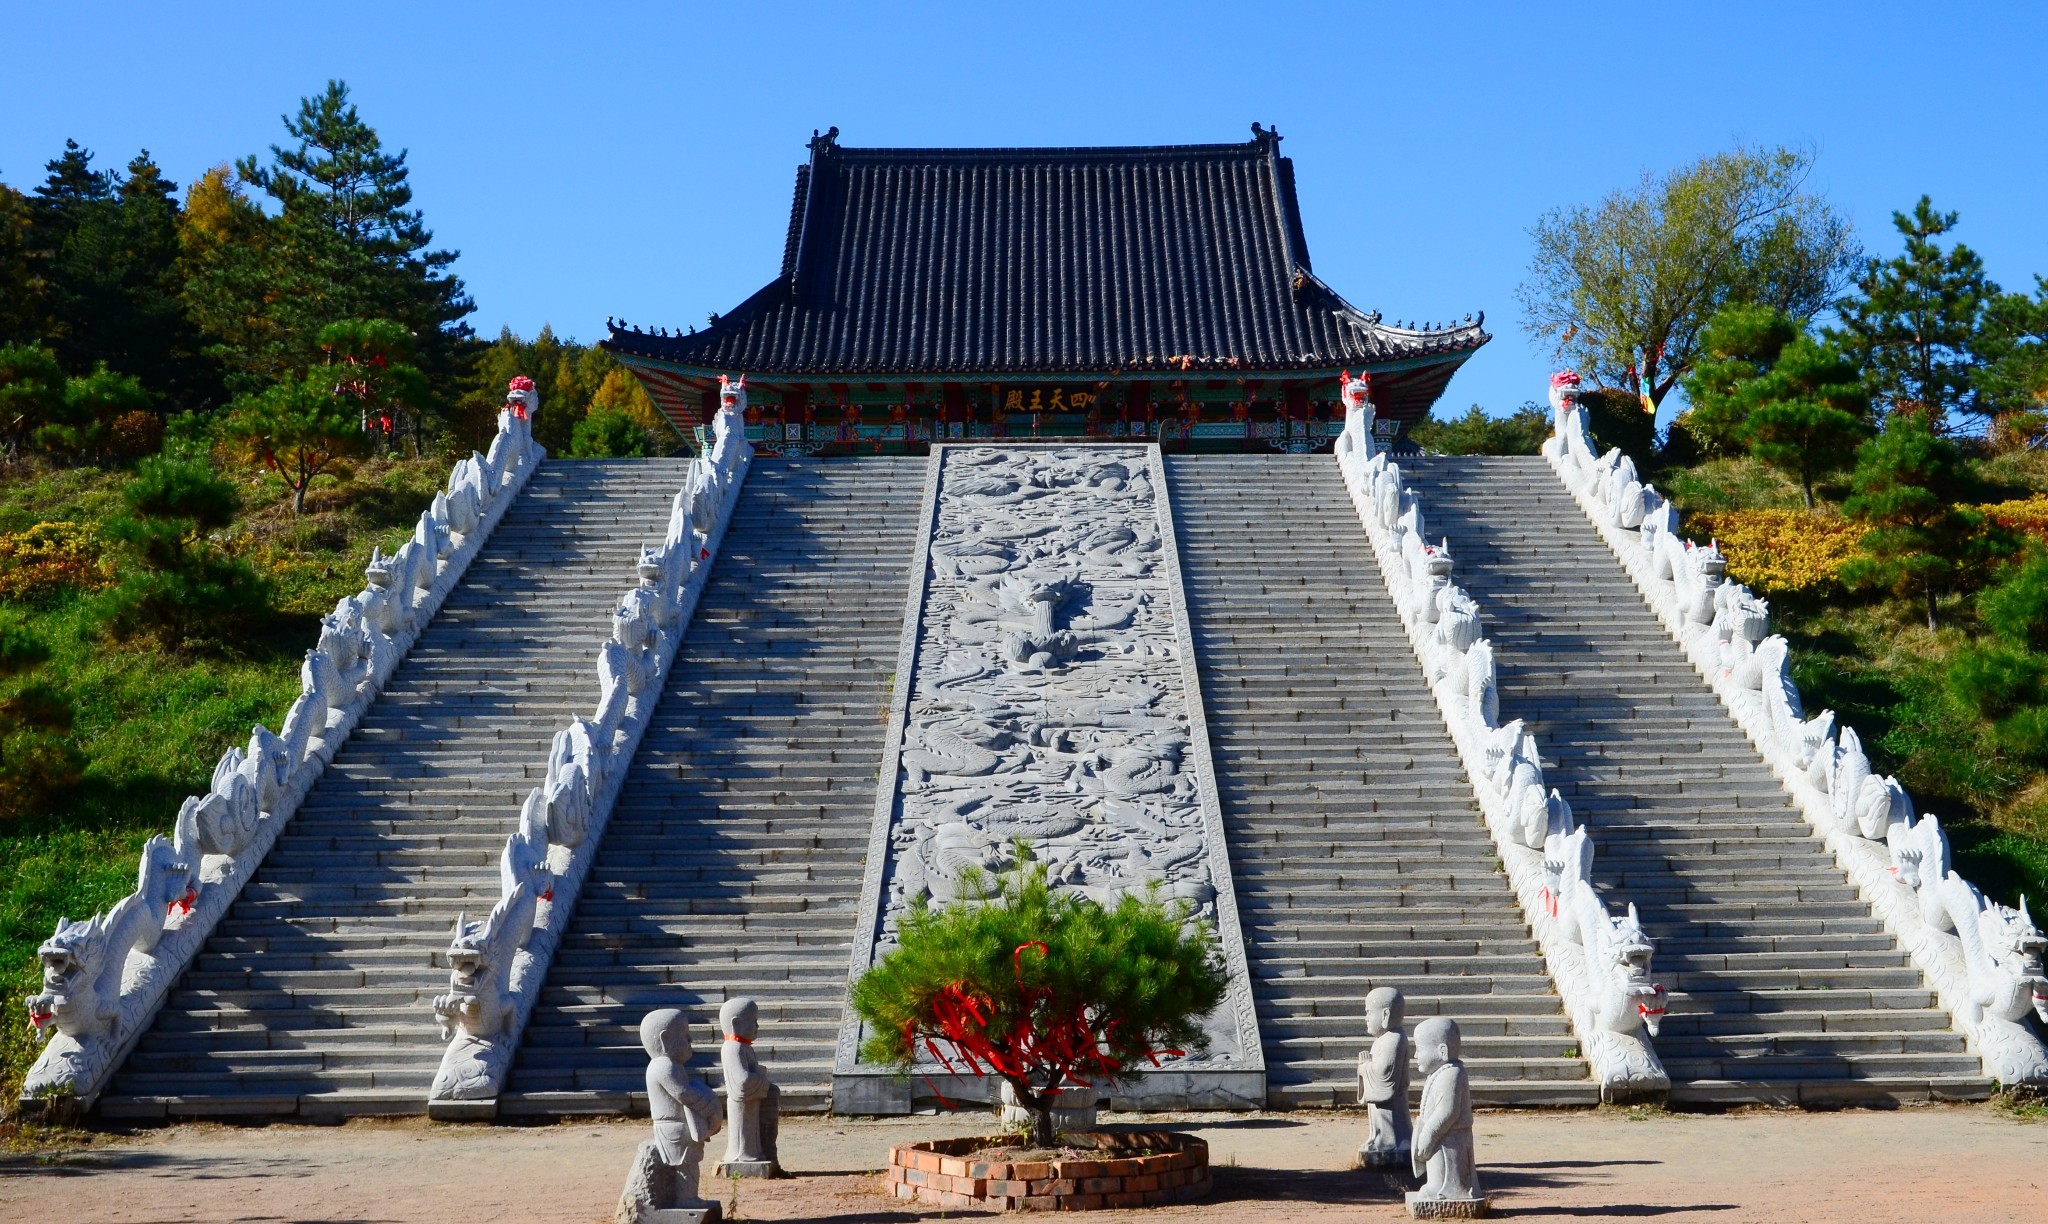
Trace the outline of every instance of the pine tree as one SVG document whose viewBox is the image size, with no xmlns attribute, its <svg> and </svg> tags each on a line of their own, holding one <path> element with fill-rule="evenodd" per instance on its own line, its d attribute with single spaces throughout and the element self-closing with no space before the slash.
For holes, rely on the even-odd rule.
<svg viewBox="0 0 2048 1224">
<path fill-rule="evenodd" d="M 1935 430 L 1945 429 L 1950 412 L 1981 412 L 1973 386 L 1974 348 L 1984 307 L 1998 292 L 1977 255 L 1961 242 L 1945 249 L 1937 239 L 1955 229 L 1960 214 L 1936 212 L 1928 196 L 1921 197 L 1911 214 L 1893 213 L 1894 225 L 1905 241 L 1905 253 L 1886 262 L 1870 258 L 1856 281 L 1856 292 L 1836 304 L 1842 323 L 1838 336 L 1846 352 L 1862 366 L 1873 395 L 1889 407 L 1916 406 L 1926 411 Z"/>
<path fill-rule="evenodd" d="M 145 151 L 129 162 L 125 174 L 91 169 L 92 153 L 69 141 L 63 154 L 48 164 L 48 176 L 29 205 L 29 245 L 37 267 L 43 319 L 37 333 L 68 371 L 83 376 L 103 363 L 118 374 L 133 376 L 175 409 L 203 409 L 219 403 L 222 392 L 216 368 L 202 354 L 202 338 L 188 318 L 182 300 L 177 189 Z"/>
<path fill-rule="evenodd" d="M 1972 381 L 1983 409 L 1994 417 L 1993 442 L 2036 443 L 2048 429 L 2048 278 L 2037 277 L 2035 296 L 2014 293 L 2000 294 L 1986 305 L 1975 349 L 1980 362 Z"/>
<path fill-rule="evenodd" d="M 264 241 L 251 251 L 217 250 L 206 284 L 194 294 L 209 330 L 224 338 L 239 328 L 258 344 L 239 356 L 238 386 L 247 389 L 268 384 L 319 363 L 321 329 L 345 319 L 395 319 L 416 337 L 416 362 L 442 396 L 452 398 L 471 330 L 460 320 L 475 308 L 450 270 L 458 253 L 432 249 L 432 236 L 413 200 L 405 152 L 388 153 L 375 130 L 361 118 L 344 83 L 332 80 L 322 94 L 302 100 L 298 115 L 282 118 L 291 145 L 272 145 L 269 165 L 251 155 L 235 163 L 240 180 L 268 194 L 279 206 Z M 265 320 L 258 329 L 241 322 L 252 314 Z"/>
<path fill-rule="evenodd" d="M 1924 411 L 1893 411 L 1882 433 L 1862 446 L 1852 478 L 1853 491 L 1843 509 L 1868 527 L 1860 555 L 1843 568 L 1842 577 L 1852 586 L 1883 589 L 1922 601 L 1927 629 L 1937 629 L 1936 596 L 1971 579 L 2010 548 L 2010 541 L 1988 528 L 1984 514 L 1968 505 L 1978 489 L 1955 443 L 1935 432 Z"/>
<path fill-rule="evenodd" d="M 302 515 L 311 481 L 320 475 L 337 473 L 344 458 L 364 452 L 366 441 L 359 404 L 352 395 L 338 394 L 335 372 L 317 368 L 305 376 L 279 382 L 261 392 L 238 399 L 222 425 L 222 436 L 245 460 L 274 472 L 291 493 L 293 513 Z"/>
<path fill-rule="evenodd" d="M 1704 331 L 1702 345 L 1708 356 L 1686 383 L 1688 398 L 1696 405 L 1686 416 L 1687 431 L 1695 438 L 1721 450 L 1741 449 L 1800 481 L 1808 508 L 1815 506 L 1814 482 L 1849 466 L 1870 430 L 1868 397 L 1855 364 L 1830 342 L 1814 338 L 1782 311 L 1760 306 L 1733 306 L 1719 313 Z"/>
</svg>

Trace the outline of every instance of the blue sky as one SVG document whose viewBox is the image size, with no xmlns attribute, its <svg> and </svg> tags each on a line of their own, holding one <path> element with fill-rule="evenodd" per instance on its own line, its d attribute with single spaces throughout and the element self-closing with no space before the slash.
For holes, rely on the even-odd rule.
<svg viewBox="0 0 2048 1224">
<path fill-rule="evenodd" d="M 1539 214 L 1741 141 L 1817 147 L 1817 182 L 1882 254 L 1896 250 L 1888 216 L 1925 192 L 1963 215 L 1961 234 L 2009 287 L 2048 271 L 2048 97 L 2041 84 L 2048 7 L 2032 4 L 1398 4 L 622 5 L 588 4 L 50 4 L 14 7 L 8 70 L 0 75 L 0 178 L 26 189 L 70 136 L 117 165 L 147 146 L 177 181 L 281 139 L 279 114 L 339 76 L 389 145 L 408 148 L 419 203 L 477 299 L 476 327 L 599 337 L 606 314 L 678 326 L 731 307 L 776 272 L 794 169 L 812 130 L 837 124 L 849 146 L 1177 143 L 1245 140 L 1252 120 L 1278 125 L 1296 170 L 1316 271 L 1359 305 L 1397 318 L 1444 319 L 1482 308 L 1496 337 L 1452 383 L 1446 402 L 1502 410 L 1541 395 L 1550 359 L 1523 335 L 1513 294 L 1529 259 L 1528 227 Z"/>
</svg>

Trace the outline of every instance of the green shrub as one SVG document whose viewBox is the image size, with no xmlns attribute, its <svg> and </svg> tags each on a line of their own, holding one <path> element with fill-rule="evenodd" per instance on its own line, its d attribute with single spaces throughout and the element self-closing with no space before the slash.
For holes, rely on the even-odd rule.
<svg viewBox="0 0 2048 1224">
<path fill-rule="evenodd" d="M 123 494 L 129 513 L 106 524 L 107 536 L 126 546 L 134 561 L 103 599 L 109 627 L 120 637 L 152 633 L 173 649 L 197 646 L 228 648 L 242 644 L 270 613 L 270 587 L 242 560 L 226 555 L 205 538 L 205 533 L 229 525 L 240 505 L 237 491 L 201 461 L 160 457 L 143 461 Z"/>
<path fill-rule="evenodd" d="M 111 371 L 102 362 L 89 376 L 69 378 L 47 421 L 31 434 L 37 448 L 75 460 L 96 461 L 112 457 L 117 446 L 136 446 L 133 428 L 124 431 L 130 436 L 116 440 L 115 422 L 137 416 L 153 418 L 150 396 L 136 377 Z"/>
<path fill-rule="evenodd" d="M 2022 706 L 2039 700 L 2044 678 L 2048 678 L 2048 658 L 2026 650 L 2000 644 L 1981 644 L 1961 648 L 1950 658 L 1948 678 L 1951 690 L 1960 701 L 1972 706 L 1987 717 L 1999 718 Z"/>
<path fill-rule="evenodd" d="M 1509 417 L 1488 416 L 1479 405 L 1473 404 L 1463 416 L 1445 418 L 1432 414 L 1409 430 L 1409 438 L 1424 450 L 1445 455 L 1536 455 L 1551 432 L 1551 418 L 1548 410 L 1533 404 L 1525 404 Z"/>
<path fill-rule="evenodd" d="M 647 438 L 644 430 L 627 412 L 616 408 L 593 408 L 584 418 L 575 424 L 571 437 L 570 458 L 587 458 L 645 457 L 648 452 Z"/>
<path fill-rule="evenodd" d="M 0 822 L 46 811 L 67 790 L 77 784 L 84 760 L 72 743 L 73 709 L 63 693 L 31 674 L 47 661 L 51 652 L 42 640 L 17 623 L 0 621 L 0 674 L 11 681 L 0 688 Z"/>
<path fill-rule="evenodd" d="M 1189 922 L 1185 905 L 1170 909 L 1153 895 L 1124 895 L 1113 910 L 1076 893 L 1052 890 L 1045 869 L 1020 845 L 1018 866 L 999 877 L 994 895 L 975 877 L 966 881 L 967 896 L 937 911 L 918 903 L 903 917 L 899 944 L 852 986 L 851 1005 L 872 1030 L 862 1056 L 908 1072 L 919 1049 L 946 1044 L 974 1074 L 993 1073 L 1007 1082 L 1035 1117 L 1034 1143 L 1053 1143 L 1051 1110 L 1058 1088 L 1121 1079 L 1162 1052 L 1202 1050 L 1208 1040 L 1198 1022 L 1222 1001 L 1225 985 L 1212 930 Z"/>
<path fill-rule="evenodd" d="M 1587 425 L 1596 446 L 1601 452 L 1618 447 L 1639 465 L 1648 463 L 1653 454 L 1656 437 L 1655 418 L 1643 410 L 1641 399 L 1633 393 L 1617 388 L 1598 388 L 1581 393 L 1580 402 L 1587 415 Z"/>
<path fill-rule="evenodd" d="M 2023 560 L 2007 569 L 1997 584 L 1983 592 L 1977 604 L 1980 620 L 2004 641 L 2015 646 L 2039 650 L 2048 649 L 2048 553 L 2035 547 Z"/>
</svg>

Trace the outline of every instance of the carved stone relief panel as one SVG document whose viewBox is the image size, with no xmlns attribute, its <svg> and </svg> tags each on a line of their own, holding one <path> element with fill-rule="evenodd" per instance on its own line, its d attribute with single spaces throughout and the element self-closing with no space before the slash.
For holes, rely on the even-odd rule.
<svg viewBox="0 0 2048 1224">
<path fill-rule="evenodd" d="M 1232 990 L 1209 1023 L 1209 1054 L 1175 1062 L 1168 1071 L 1262 1071 L 1257 1037 L 1163 479 L 1155 448 L 1138 446 L 939 447 L 934 472 L 914 623 L 906 623 L 908 682 L 898 676 L 892 793 L 877 797 L 877 839 L 856 970 L 892 946 L 898 918 L 920 896 L 940 905 L 959 896 L 965 873 L 1002 871 L 1026 842 L 1057 884 L 1106 903 L 1156 885 L 1164 897 L 1183 899 L 1222 936 Z"/>
</svg>

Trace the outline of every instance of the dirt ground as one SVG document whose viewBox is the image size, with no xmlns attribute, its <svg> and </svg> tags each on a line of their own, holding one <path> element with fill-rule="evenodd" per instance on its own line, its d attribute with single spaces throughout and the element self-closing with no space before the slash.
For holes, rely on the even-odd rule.
<svg viewBox="0 0 2048 1224">
<path fill-rule="evenodd" d="M 1500 1216 L 1723 1221 L 2048 1221 L 2048 1124 L 1982 1106 L 1934 1106 L 1885 1112 L 1688 1114 L 1488 1113 L 1477 1120 L 1482 1173 Z M 0 1220 L 55 1224 L 124 1224 L 143 1221 L 595 1222 L 608 1220 L 644 1123 L 575 1123 L 535 1128 L 443 1126 L 408 1120 L 321 1127 L 190 1125 L 112 1137 L 89 1149 L 0 1157 Z M 1217 1191 L 1207 1203 L 1152 1211 L 1093 1213 L 1098 1220 L 1323 1221 L 1404 1219 L 1398 1186 L 1348 1168 L 1365 1129 L 1361 1115 L 1168 1115 L 1144 1120 L 1202 1134 L 1211 1144 Z M 794 1176 L 774 1182 L 706 1182 L 705 1192 L 729 1205 L 728 1218 L 857 1224 L 943 1218 L 884 1198 L 877 1173 L 890 1142 L 986 1131 L 984 1119 L 955 1116 L 878 1120 L 792 1119 L 785 1121 L 780 1154 Z"/>
</svg>

